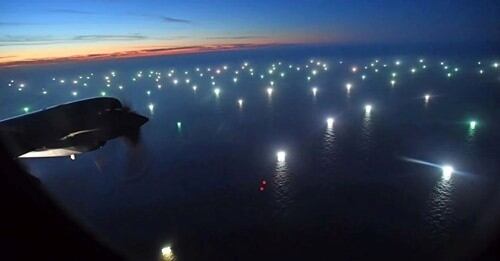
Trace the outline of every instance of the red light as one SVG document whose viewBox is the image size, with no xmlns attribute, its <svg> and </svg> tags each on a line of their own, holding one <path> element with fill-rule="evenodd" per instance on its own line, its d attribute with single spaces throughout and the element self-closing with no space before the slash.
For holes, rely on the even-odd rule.
<svg viewBox="0 0 500 261">
<path fill-rule="evenodd" d="M 262 180 L 261 183 L 262 185 L 266 185 L 267 184 L 266 180 Z"/>
<path fill-rule="evenodd" d="M 265 188 L 261 186 L 259 189 L 260 191 L 264 191 Z"/>
</svg>

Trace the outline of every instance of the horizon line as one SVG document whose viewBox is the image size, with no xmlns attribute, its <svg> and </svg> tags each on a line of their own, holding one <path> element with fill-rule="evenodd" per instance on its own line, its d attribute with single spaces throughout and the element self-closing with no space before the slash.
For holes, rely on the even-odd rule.
<svg viewBox="0 0 500 261">
<path fill-rule="evenodd" d="M 146 57 L 152 57 L 169 56 L 187 54 L 199 54 L 211 52 L 216 52 L 251 49 L 285 45 L 293 45 L 297 43 L 264 43 L 260 44 L 248 43 L 243 43 L 239 44 L 224 44 L 202 45 L 194 45 L 170 47 L 147 48 L 138 50 L 122 51 L 107 53 L 98 53 L 82 55 L 76 55 L 61 57 L 52 57 L 36 59 L 31 59 L 16 61 L 0 62 L 0 68 L 11 68 L 28 66 L 45 65 L 64 63 L 101 61 L 119 59 L 126 59 Z"/>
</svg>

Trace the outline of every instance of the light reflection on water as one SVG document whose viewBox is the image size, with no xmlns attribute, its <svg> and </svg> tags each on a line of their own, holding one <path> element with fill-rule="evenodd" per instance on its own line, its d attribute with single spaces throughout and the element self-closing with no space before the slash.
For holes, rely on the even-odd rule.
<svg viewBox="0 0 500 261">
<path fill-rule="evenodd" d="M 368 154 L 373 146 L 373 137 L 372 139 L 373 133 L 373 125 L 370 113 L 365 113 L 365 115 L 363 119 L 362 128 L 362 132 L 360 141 L 360 145 L 361 149 L 364 153 Z"/>
<path fill-rule="evenodd" d="M 473 144 L 475 140 L 476 133 L 476 129 L 472 128 L 469 128 L 467 138 L 467 142 L 469 145 L 473 145 Z"/>
<path fill-rule="evenodd" d="M 334 162 L 335 162 L 336 154 L 337 153 L 335 144 L 336 136 L 335 132 L 333 127 L 327 127 L 323 135 L 323 145 L 322 162 L 326 167 Z"/>
<path fill-rule="evenodd" d="M 429 200 L 428 204 L 429 208 L 429 212 L 426 216 L 429 225 L 431 230 L 431 237 L 434 242 L 444 242 L 449 235 L 450 231 L 450 226 L 453 220 L 454 207 L 452 197 L 455 188 L 453 176 L 448 179 L 446 177 L 442 176 L 438 183 L 434 187 Z"/>
<path fill-rule="evenodd" d="M 274 189 L 275 201 L 277 206 L 277 211 L 275 211 L 275 215 L 284 216 L 288 215 L 285 212 L 287 211 L 288 207 L 291 203 L 290 186 L 290 177 L 288 169 L 287 161 L 277 161 L 275 166 L 273 183 Z"/>
</svg>

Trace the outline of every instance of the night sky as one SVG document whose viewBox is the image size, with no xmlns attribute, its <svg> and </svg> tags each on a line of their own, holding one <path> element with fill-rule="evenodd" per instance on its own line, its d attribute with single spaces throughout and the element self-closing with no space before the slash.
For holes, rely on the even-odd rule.
<svg viewBox="0 0 500 261">
<path fill-rule="evenodd" d="M 392 44 L 426 44 L 484 42 L 495 42 L 500 40 L 500 4 L 493 0 L 470 1 L 466 0 L 444 1 L 423 0 L 419 1 L 362 1 L 304 0 L 204 1 L 182 0 L 169 1 L 153 0 L 148 1 L 126 0 L 97 0 L 53 1 L 18 0 L 0 2 L 0 64 L 31 60 L 48 59 L 78 56 L 84 58 L 90 55 L 106 55 L 120 53 L 119 55 L 150 54 L 163 54 L 179 52 L 193 52 L 205 50 L 291 43 Z"/>
</svg>

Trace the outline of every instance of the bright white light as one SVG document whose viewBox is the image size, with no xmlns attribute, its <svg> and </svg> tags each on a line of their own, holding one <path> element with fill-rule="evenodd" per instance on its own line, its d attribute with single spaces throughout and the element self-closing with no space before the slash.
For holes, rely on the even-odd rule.
<svg viewBox="0 0 500 261">
<path fill-rule="evenodd" d="M 154 105 L 155 104 L 151 103 L 148 105 L 148 108 L 152 114 L 153 110 L 154 112 Z"/>
<path fill-rule="evenodd" d="M 179 130 L 182 126 L 182 123 L 180 122 L 177 122 L 176 124 L 178 129 L 179 127 Z"/>
<path fill-rule="evenodd" d="M 71 160 L 75 160 L 76 159 L 75 154 L 71 154 L 70 157 Z"/>
<path fill-rule="evenodd" d="M 177 85 L 178 83 L 178 79 L 174 79 L 173 82 L 174 85 Z"/>
<path fill-rule="evenodd" d="M 279 151 L 276 153 L 277 159 L 277 161 L 280 162 L 285 162 L 286 156 L 286 152 L 284 151 Z"/>
<path fill-rule="evenodd" d="M 239 79 L 235 77 L 234 79 L 233 77 L 233 81 L 235 84 L 238 80 Z"/>
<path fill-rule="evenodd" d="M 499 63 L 495 63 L 494 62 L 493 67 L 498 68 L 499 67 Z"/>
<path fill-rule="evenodd" d="M 242 100 L 244 99 L 238 99 L 238 104 L 241 108 L 242 106 L 244 101 Z"/>
<path fill-rule="evenodd" d="M 414 69 L 413 67 L 411 70 L 411 73 L 415 73 L 416 71 L 415 67 Z"/>
<path fill-rule="evenodd" d="M 266 90 L 268 95 L 270 95 L 268 96 L 272 95 L 273 91 L 273 88 L 269 87 L 270 88 L 266 88 L 268 89 Z"/>
<path fill-rule="evenodd" d="M 316 96 L 318 89 L 317 87 L 313 87 L 312 90 L 314 96 Z"/>
<path fill-rule="evenodd" d="M 192 86 L 193 91 L 196 91 L 197 90 L 197 86 L 195 85 Z"/>
<path fill-rule="evenodd" d="M 454 168 L 452 166 L 448 165 L 445 165 L 441 167 L 442 169 L 442 176 L 444 180 L 449 180 L 454 171 Z"/>
<path fill-rule="evenodd" d="M 429 94 L 425 94 L 424 98 L 426 103 L 428 102 L 431 96 Z"/>
<path fill-rule="evenodd" d="M 101 94 L 101 96 L 106 96 L 106 92 L 102 91 Z"/>
<path fill-rule="evenodd" d="M 366 75 L 362 75 L 361 79 L 362 77 L 362 80 L 366 79 Z"/>
<path fill-rule="evenodd" d="M 390 81 L 391 85 L 395 85 L 396 81 L 394 80 L 392 80 Z"/>
<path fill-rule="evenodd" d="M 73 96 L 77 96 L 78 94 L 78 92 L 74 91 L 72 93 Z"/>
<path fill-rule="evenodd" d="M 397 76 L 397 73 L 394 72 L 391 74 L 393 78 Z"/>
<path fill-rule="evenodd" d="M 334 118 L 330 117 L 329 118 L 328 117 L 326 121 L 327 123 L 327 128 L 332 128 L 334 123 Z"/>
<path fill-rule="evenodd" d="M 216 88 L 213 90 L 216 96 L 219 96 L 220 92 L 220 89 L 218 88 Z"/>
<path fill-rule="evenodd" d="M 151 91 L 147 90 L 149 91 L 146 91 L 146 93 L 149 97 L 151 93 Z"/>
<path fill-rule="evenodd" d="M 47 91 L 44 90 L 42 93 L 45 95 L 47 94 Z"/>
<path fill-rule="evenodd" d="M 352 67 L 351 69 L 354 74 L 357 70 L 357 67 Z"/>
<path fill-rule="evenodd" d="M 366 114 L 370 114 L 372 110 L 372 105 L 368 104 L 366 105 L 365 106 L 365 112 Z"/>
<path fill-rule="evenodd" d="M 398 59 L 395 63 L 395 65 L 399 66 L 401 63 Z"/>
<path fill-rule="evenodd" d="M 352 89 L 352 84 L 351 83 L 347 83 L 346 86 L 347 91 L 350 92 L 351 87 Z"/>
<path fill-rule="evenodd" d="M 312 70 L 312 74 L 315 75 L 317 74 L 317 71 L 316 70 Z"/>
<path fill-rule="evenodd" d="M 24 107 L 23 110 L 25 113 L 29 112 L 29 107 Z"/>
</svg>

